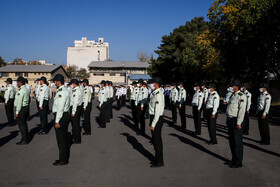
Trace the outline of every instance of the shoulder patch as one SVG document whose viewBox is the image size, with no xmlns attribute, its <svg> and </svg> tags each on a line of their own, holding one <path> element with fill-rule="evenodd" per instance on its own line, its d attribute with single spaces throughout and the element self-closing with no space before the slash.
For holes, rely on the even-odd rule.
<svg viewBox="0 0 280 187">
<path fill-rule="evenodd" d="M 268 96 L 270 94 L 267 93 L 264 95 Z"/>
<path fill-rule="evenodd" d="M 72 96 L 75 97 L 75 95 Z"/>
<path fill-rule="evenodd" d="M 212 92 L 212 95 L 216 95 L 215 91 L 213 94 Z"/>
<path fill-rule="evenodd" d="M 157 102 L 156 100 L 155 104 L 159 104 L 158 100 Z"/>
<path fill-rule="evenodd" d="M 85 94 L 87 93 L 86 91 Z"/>
<path fill-rule="evenodd" d="M 217 97 L 212 98 L 215 99 L 217 99 Z"/>
<path fill-rule="evenodd" d="M 73 90 L 74 93 L 76 90 Z"/>
<path fill-rule="evenodd" d="M 244 102 L 243 98 L 242 100 L 241 98 L 240 102 Z"/>
<path fill-rule="evenodd" d="M 63 96 L 61 95 L 57 96 L 60 98 Z"/>
<path fill-rule="evenodd" d="M 20 95 L 20 93 L 16 94 L 19 95 Z"/>
<path fill-rule="evenodd" d="M 270 97 L 266 97 L 265 100 L 268 100 L 269 98 Z"/>
<path fill-rule="evenodd" d="M 244 94 L 241 92 L 239 92 L 238 95 L 242 96 Z"/>
<path fill-rule="evenodd" d="M 40 89 L 40 91 L 43 91 L 43 89 Z"/>
</svg>

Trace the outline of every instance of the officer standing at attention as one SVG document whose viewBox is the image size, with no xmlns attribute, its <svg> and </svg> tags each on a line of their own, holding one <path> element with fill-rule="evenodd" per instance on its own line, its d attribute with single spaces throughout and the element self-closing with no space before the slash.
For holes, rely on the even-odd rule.
<svg viewBox="0 0 280 187">
<path fill-rule="evenodd" d="M 179 87 L 179 94 L 178 98 L 179 106 L 179 112 L 181 120 L 181 127 L 182 129 L 186 129 L 186 116 L 185 112 L 186 100 L 186 91 L 183 86 L 183 84 L 181 81 L 179 84 L 180 89 Z"/>
<path fill-rule="evenodd" d="M 139 121 L 138 123 L 137 110 L 137 99 L 139 91 L 137 86 L 137 82 L 135 81 L 133 81 L 132 86 L 133 86 L 132 89 L 130 97 L 131 106 L 132 110 L 132 115 L 135 127 L 138 128 L 138 125 Z"/>
<path fill-rule="evenodd" d="M 243 155 L 243 141 L 242 143 L 243 129 L 242 122 L 243 122 L 246 110 L 246 95 L 242 93 L 239 89 L 240 89 L 240 82 L 236 79 L 232 85 L 233 91 L 233 92 L 228 102 L 227 108 L 226 110 L 227 122 L 229 137 L 229 142 L 232 155 L 232 158 L 230 166 L 232 168 L 237 168 L 242 167 Z"/>
<path fill-rule="evenodd" d="M 82 110 L 82 102 L 83 98 L 80 96 L 82 95 L 81 92 L 82 92 L 79 86 L 79 81 L 76 79 L 72 79 L 70 83 L 73 87 L 71 96 L 70 101 L 70 108 L 72 127 L 72 131 L 74 140 L 73 144 L 81 144 L 81 135 L 80 118 Z"/>
<path fill-rule="evenodd" d="M 209 145 L 217 144 L 216 131 L 216 122 L 218 115 L 218 110 L 220 102 L 220 98 L 217 92 L 216 91 L 216 87 L 214 84 L 210 85 L 210 91 L 206 105 L 206 109 L 208 128 L 210 138 Z"/>
<path fill-rule="evenodd" d="M 202 84 L 202 88 L 201 86 L 203 92 L 203 96 L 204 95 L 202 108 L 203 114 L 203 120 L 207 120 L 207 118 L 206 105 L 209 93 L 208 89 L 207 89 L 205 84 Z"/>
<path fill-rule="evenodd" d="M 100 123 L 100 128 L 106 128 L 106 109 L 107 105 L 108 93 L 105 87 L 106 83 L 103 79 L 100 84 L 101 84 L 101 87 L 99 91 L 98 96 L 99 106 L 98 106 L 100 110 L 100 119 L 101 125 Z"/>
<path fill-rule="evenodd" d="M 111 108 L 110 110 L 111 95 L 109 85 L 109 84 L 110 83 L 107 79 L 105 88 L 107 93 L 108 98 L 107 99 L 106 114 L 106 123 L 110 123 L 110 114 Z"/>
<path fill-rule="evenodd" d="M 161 133 L 163 124 L 163 115 L 165 103 L 163 93 L 160 91 L 161 79 L 157 78 L 155 78 L 154 82 L 153 80 L 154 88 L 153 95 L 151 99 L 149 104 L 150 124 L 150 128 L 152 132 L 152 141 L 154 146 L 155 152 L 155 160 L 152 164 L 151 167 L 153 168 L 162 167 L 164 166 L 163 155 L 163 149 Z"/>
<path fill-rule="evenodd" d="M 41 126 L 41 131 L 37 134 L 42 135 L 44 135 L 48 133 L 48 127 L 47 129 L 48 119 L 48 112 L 49 98 L 50 94 L 49 91 L 49 87 L 46 85 L 47 81 L 45 77 L 41 77 L 40 82 L 40 87 L 38 100 L 39 104 L 39 107 L 40 111 L 39 111 Z"/>
<path fill-rule="evenodd" d="M 252 95 L 251 94 L 247 89 L 248 87 L 246 83 L 244 83 L 241 87 L 241 91 L 245 94 L 247 98 L 246 107 L 246 111 L 244 119 L 242 126 L 244 127 L 243 131 L 243 135 L 249 135 L 249 118 L 251 103 L 251 99 Z"/>
<path fill-rule="evenodd" d="M 269 112 L 271 101 L 271 95 L 267 92 L 268 88 L 268 84 L 262 84 L 259 90 L 260 92 L 260 96 L 258 97 L 257 104 L 257 110 L 258 122 L 259 130 L 261 138 L 260 144 L 263 145 L 270 145 L 270 134 L 268 121 L 269 119 Z"/>
<path fill-rule="evenodd" d="M 113 85 L 112 81 L 109 81 L 109 92 L 110 102 L 110 106 L 109 104 L 110 110 L 109 111 L 110 115 L 109 116 L 111 120 L 113 117 L 113 110 L 112 106 L 113 108 L 113 103 L 114 99 L 113 98 L 114 94 Z"/>
<path fill-rule="evenodd" d="M 41 86 L 40 83 L 40 79 L 37 79 L 36 82 L 37 86 L 36 87 L 35 95 L 37 110 L 38 110 L 38 114 L 40 114 L 39 101 L 38 100 Z"/>
<path fill-rule="evenodd" d="M 140 124 L 140 129 L 139 129 L 141 134 L 144 135 L 145 135 L 145 113 L 146 109 L 145 105 L 147 98 L 148 94 L 148 90 L 144 86 L 143 87 L 144 83 L 143 79 L 139 79 L 138 83 L 139 83 L 140 86 L 137 100 L 138 102 L 137 106 L 138 110 L 138 117 Z M 138 130 L 137 135 L 139 135 L 139 131 Z"/>
<path fill-rule="evenodd" d="M 193 96 L 192 100 L 193 112 L 193 116 L 195 128 L 195 134 L 197 135 L 201 135 L 201 109 L 203 102 L 204 95 L 203 94 L 200 90 L 200 88 L 199 84 L 196 84 L 194 88 L 195 94 Z"/>
<path fill-rule="evenodd" d="M 92 95 L 89 88 L 89 83 L 88 79 L 84 79 L 83 82 L 83 102 L 84 120 L 84 127 L 85 133 L 84 131 L 83 135 L 91 135 L 91 118 L 90 114 L 92 110 L 92 101 L 91 97 Z"/>
<path fill-rule="evenodd" d="M 14 122 L 14 104 L 15 90 L 14 86 L 12 84 L 12 80 L 13 79 L 9 78 L 5 81 L 6 83 L 8 85 L 6 85 L 4 97 L 5 101 L 5 109 L 8 121 L 7 126 L 13 126 Z"/>
<path fill-rule="evenodd" d="M 70 104 L 70 100 L 69 93 L 67 89 L 64 85 L 64 78 L 61 74 L 57 74 L 54 78 L 53 81 L 57 87 L 58 88 L 54 99 L 53 110 L 52 108 L 55 118 L 55 129 L 56 135 L 59 151 L 59 160 L 56 160 L 53 164 L 54 166 L 67 165 L 69 160 L 69 153 L 68 132 L 68 126 L 70 122 L 70 116 L 69 112 Z"/>
<path fill-rule="evenodd" d="M 177 115 L 178 99 L 178 91 L 176 87 L 176 83 L 173 83 L 172 85 L 172 89 L 170 94 L 170 98 L 172 113 L 172 119 L 173 125 L 176 125 L 177 123 Z"/>
<path fill-rule="evenodd" d="M 22 138 L 20 142 L 17 142 L 17 145 L 23 145 L 28 144 L 28 125 L 27 127 L 28 112 L 29 94 L 29 92 L 25 85 L 25 81 L 23 77 L 19 76 L 17 80 L 17 84 L 19 88 L 15 96 L 14 107 L 15 105 L 16 112 L 15 116 L 17 119 L 20 132 L 21 132 Z"/>
</svg>

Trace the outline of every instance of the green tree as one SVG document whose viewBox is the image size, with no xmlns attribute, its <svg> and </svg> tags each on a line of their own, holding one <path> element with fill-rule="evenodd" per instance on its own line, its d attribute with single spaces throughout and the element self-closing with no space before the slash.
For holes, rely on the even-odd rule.
<svg viewBox="0 0 280 187">
<path fill-rule="evenodd" d="M 37 60 L 32 60 L 34 61 L 30 61 L 29 60 L 28 65 L 41 65 L 41 63 Z"/>
<path fill-rule="evenodd" d="M 6 66 L 7 64 L 4 59 L 0 56 L 0 67 Z"/>
<path fill-rule="evenodd" d="M 78 68 L 76 65 L 72 65 L 70 66 L 66 66 L 64 67 L 66 71 L 66 72 L 71 80 L 71 78 L 76 78 L 77 74 Z"/>
<path fill-rule="evenodd" d="M 26 65 L 26 62 L 24 61 L 20 58 L 17 58 L 15 59 L 11 62 L 8 64 L 13 65 Z"/>
<path fill-rule="evenodd" d="M 77 73 L 77 78 L 82 79 L 89 78 L 89 74 L 85 68 L 80 68 Z"/>
</svg>

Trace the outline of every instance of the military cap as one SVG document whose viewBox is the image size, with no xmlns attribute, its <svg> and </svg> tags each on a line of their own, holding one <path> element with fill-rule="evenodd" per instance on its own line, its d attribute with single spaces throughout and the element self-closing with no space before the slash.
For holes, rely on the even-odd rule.
<svg viewBox="0 0 280 187">
<path fill-rule="evenodd" d="M 64 83 L 64 77 L 60 74 L 56 74 L 54 78 L 53 77 L 52 81 L 61 81 L 59 82 Z"/>
<path fill-rule="evenodd" d="M 107 81 L 103 80 L 99 83 L 105 85 L 107 83 L 105 82 Z"/>
<path fill-rule="evenodd" d="M 47 81 L 46 77 L 42 76 L 39 80 L 41 81 L 42 80 L 45 84 Z"/>
<path fill-rule="evenodd" d="M 200 84 L 199 83 L 195 83 L 194 86 L 196 87 L 200 87 Z"/>
<path fill-rule="evenodd" d="M 19 78 L 18 76 L 17 82 L 22 82 L 20 83 L 25 84 L 25 80 L 21 75 Z"/>
<path fill-rule="evenodd" d="M 6 78 L 8 79 L 4 82 L 10 82 L 8 83 L 12 84 L 12 79 L 10 78 Z"/>
<path fill-rule="evenodd" d="M 79 81 L 76 79 L 71 79 L 70 84 L 74 84 L 79 85 Z"/>
<path fill-rule="evenodd" d="M 248 84 L 246 83 L 244 83 L 240 86 L 243 87 L 248 88 Z"/>
<path fill-rule="evenodd" d="M 216 85 L 214 84 L 210 84 L 209 88 L 211 88 L 216 89 Z"/>
<path fill-rule="evenodd" d="M 261 84 L 260 88 L 264 88 L 268 89 L 269 86 L 268 83 L 264 83 L 262 84 Z"/>
<path fill-rule="evenodd" d="M 144 83 L 143 79 L 139 79 L 138 82 L 139 83 L 143 84 Z"/>
<path fill-rule="evenodd" d="M 176 86 L 176 83 L 172 83 L 171 86 Z"/>
<path fill-rule="evenodd" d="M 239 80 L 235 80 L 230 84 L 233 86 L 240 86 L 241 84 Z"/>
<path fill-rule="evenodd" d="M 85 84 L 89 85 L 89 83 L 88 79 L 83 79 L 83 83 L 87 83 Z"/>
<path fill-rule="evenodd" d="M 184 86 L 183 82 L 179 82 L 178 85 L 183 85 Z"/>
<path fill-rule="evenodd" d="M 160 86 L 162 83 L 162 82 L 161 78 L 157 77 L 156 76 L 153 80 L 154 83 L 158 83 Z"/>
</svg>

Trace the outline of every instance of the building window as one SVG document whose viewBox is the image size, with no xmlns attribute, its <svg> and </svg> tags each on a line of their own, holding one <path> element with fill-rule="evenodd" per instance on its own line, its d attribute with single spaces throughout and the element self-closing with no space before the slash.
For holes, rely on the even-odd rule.
<svg viewBox="0 0 280 187">
<path fill-rule="evenodd" d="M 110 73 L 110 76 L 116 76 L 116 74 L 114 73 Z"/>
<path fill-rule="evenodd" d="M 16 78 L 17 77 L 22 76 L 23 73 L 15 73 Z"/>
<path fill-rule="evenodd" d="M 33 74 L 36 75 L 36 73 Z"/>
<path fill-rule="evenodd" d="M 125 76 L 125 73 L 120 73 L 120 76 Z"/>
<path fill-rule="evenodd" d="M 44 73 L 41 74 L 44 75 Z"/>
<path fill-rule="evenodd" d="M 40 75 L 40 73 L 37 74 Z"/>
<path fill-rule="evenodd" d="M 9 77 L 9 73 L 1 73 L 1 77 Z"/>
<path fill-rule="evenodd" d="M 24 77 L 28 77 L 28 73 L 24 73 Z"/>
<path fill-rule="evenodd" d="M 95 73 L 92 75 L 97 76 L 104 76 L 104 72 L 103 74 L 101 73 Z"/>
</svg>

